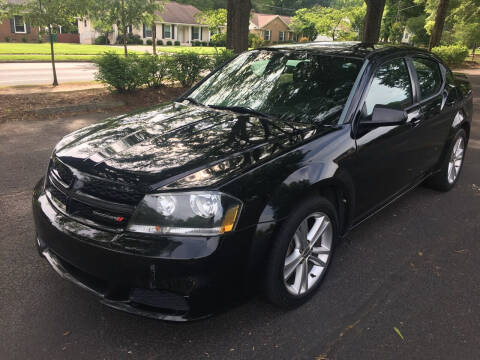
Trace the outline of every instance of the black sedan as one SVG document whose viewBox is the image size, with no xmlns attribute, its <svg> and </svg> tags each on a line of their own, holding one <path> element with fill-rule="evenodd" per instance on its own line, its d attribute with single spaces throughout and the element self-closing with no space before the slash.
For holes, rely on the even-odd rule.
<svg viewBox="0 0 480 360">
<path fill-rule="evenodd" d="M 181 321 L 203 318 L 260 287 L 268 300 L 287 309 L 302 304 L 317 291 L 331 261 L 335 245 L 348 231 L 419 184 L 424 183 L 441 191 L 449 191 L 458 181 L 469 136 L 472 113 L 472 88 L 464 77 L 454 75 L 438 58 L 425 51 L 404 47 L 372 47 L 349 43 L 286 45 L 246 52 L 214 71 L 184 95 L 172 103 L 108 120 L 79 130 L 63 138 L 53 151 L 45 178 L 34 189 L 33 208 L 39 251 L 61 276 L 94 293 L 108 306 L 152 318 Z"/>
</svg>

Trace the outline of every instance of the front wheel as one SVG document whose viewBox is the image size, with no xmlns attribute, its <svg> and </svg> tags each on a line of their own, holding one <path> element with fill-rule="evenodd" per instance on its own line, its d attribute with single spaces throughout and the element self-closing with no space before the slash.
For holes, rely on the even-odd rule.
<svg viewBox="0 0 480 360">
<path fill-rule="evenodd" d="M 439 191 L 449 191 L 457 182 L 462 169 L 466 146 L 466 134 L 463 129 L 459 129 L 456 134 L 451 144 L 445 160 L 444 161 L 439 172 L 435 174 L 427 181 L 427 185 Z"/>
<path fill-rule="evenodd" d="M 330 263 L 337 234 L 337 218 L 335 209 L 330 202 L 321 197 L 312 197 L 299 204 L 292 212 L 280 229 L 268 261 L 265 282 L 265 293 L 268 300 L 276 305 L 286 308 L 298 306 L 308 300 L 319 287 Z"/>
</svg>

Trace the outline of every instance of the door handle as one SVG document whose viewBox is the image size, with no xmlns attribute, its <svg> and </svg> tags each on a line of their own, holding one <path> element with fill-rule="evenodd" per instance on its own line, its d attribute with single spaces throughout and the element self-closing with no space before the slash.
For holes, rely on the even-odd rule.
<svg viewBox="0 0 480 360">
<path fill-rule="evenodd" d="M 422 112 L 421 111 L 417 111 L 408 115 L 407 122 L 407 124 L 411 126 L 412 127 L 418 126 L 418 125 L 424 118 L 424 116 Z"/>
</svg>

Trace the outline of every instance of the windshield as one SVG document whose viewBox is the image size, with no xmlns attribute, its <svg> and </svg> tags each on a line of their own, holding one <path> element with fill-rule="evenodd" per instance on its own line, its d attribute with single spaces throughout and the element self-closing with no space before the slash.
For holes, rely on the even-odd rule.
<svg viewBox="0 0 480 360">
<path fill-rule="evenodd" d="M 189 95 L 192 101 L 205 105 L 223 108 L 228 107 L 248 109 L 252 112 L 263 113 L 277 117 L 290 118 L 299 121 L 315 121 L 338 120 L 362 65 L 362 60 L 342 57 L 336 57 L 304 53 L 260 50 L 243 53 L 209 78 Z"/>
</svg>

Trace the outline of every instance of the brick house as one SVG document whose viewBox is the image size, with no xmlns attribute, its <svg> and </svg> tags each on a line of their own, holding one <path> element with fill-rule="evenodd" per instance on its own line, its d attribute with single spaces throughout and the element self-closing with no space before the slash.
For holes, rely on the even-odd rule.
<svg viewBox="0 0 480 360">
<path fill-rule="evenodd" d="M 161 13 L 157 14 L 160 20 L 156 20 L 156 28 L 157 40 L 162 40 L 165 45 L 167 41 L 173 42 L 178 41 L 183 45 L 188 45 L 195 41 L 209 42 L 211 34 L 207 26 L 199 23 L 196 19 L 196 15 L 202 11 L 193 6 L 170 1 L 165 4 Z M 95 43 L 95 39 L 102 34 L 95 29 L 90 19 L 86 18 L 78 20 L 78 26 L 80 37 L 80 43 L 85 44 L 91 44 Z M 128 31 L 134 35 L 138 35 L 145 44 L 148 39 L 152 39 L 152 33 L 151 24 L 143 24 L 139 27 L 129 26 Z M 111 44 L 116 43 L 119 35 L 120 34 L 116 25 L 113 25 L 113 32 L 109 36 L 109 40 Z"/>
<path fill-rule="evenodd" d="M 6 19 L 0 23 L 0 41 L 6 41 L 8 40 L 14 42 L 22 42 L 24 38 L 29 42 L 38 41 L 38 28 L 33 27 L 26 23 L 25 22 L 23 16 L 15 16 Z M 9 4 L 20 5 L 25 1 L 21 0 L 7 0 L 6 2 Z"/>
<path fill-rule="evenodd" d="M 287 16 L 268 14 L 252 13 L 249 29 L 251 33 L 254 33 L 260 36 L 266 42 L 276 43 L 297 40 L 294 32 L 290 30 L 289 25 L 291 21 L 291 17 Z"/>
<path fill-rule="evenodd" d="M 6 19 L 0 23 L 0 41 L 5 41 L 18 42 L 22 42 L 25 40 L 28 42 L 38 42 L 39 38 L 39 28 L 26 23 L 23 17 L 24 16 L 16 15 Z M 58 30 L 57 38 L 57 42 L 78 43 L 79 41 L 79 36 L 77 32 L 69 33 L 62 32 L 61 26 Z M 7 0 L 6 3 L 17 5 L 24 3 L 24 0 Z"/>
</svg>

